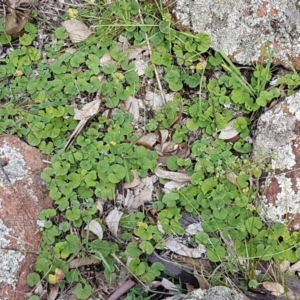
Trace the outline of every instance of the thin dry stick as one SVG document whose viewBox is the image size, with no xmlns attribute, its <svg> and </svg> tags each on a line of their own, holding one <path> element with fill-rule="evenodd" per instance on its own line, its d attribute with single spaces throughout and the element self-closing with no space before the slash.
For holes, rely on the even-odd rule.
<svg viewBox="0 0 300 300">
<path fill-rule="evenodd" d="M 120 297 L 133 287 L 136 283 L 130 279 L 125 282 L 112 294 L 111 294 L 107 300 L 116 300 L 120 299 Z"/>
<path fill-rule="evenodd" d="M 155 65 L 153 63 L 154 67 L 154 70 L 156 78 L 160 92 L 160 94 L 164 104 L 166 103 L 166 99 L 162 86 L 157 69 Z M 150 55 L 152 54 L 152 51 L 148 35 L 145 31 L 145 37 L 147 45 Z M 138 0 L 136 0 L 136 1 L 139 6 L 139 16 L 142 24 L 145 24 L 144 21 L 140 8 L 140 6 L 138 2 Z"/>
</svg>

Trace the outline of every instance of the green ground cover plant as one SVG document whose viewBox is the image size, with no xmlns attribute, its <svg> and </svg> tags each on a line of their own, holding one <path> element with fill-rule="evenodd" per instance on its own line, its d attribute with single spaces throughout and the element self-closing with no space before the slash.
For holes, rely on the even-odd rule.
<svg viewBox="0 0 300 300">
<path fill-rule="evenodd" d="M 147 256 L 164 249 L 166 239 L 173 235 L 184 237 L 187 233 L 180 222 L 184 211 L 198 215 L 202 222 L 203 232 L 199 232 L 191 239 L 195 245 L 202 244 L 207 248 L 207 257 L 215 267 L 214 272 L 205 276 L 211 284 L 227 284 L 226 277 L 242 276 L 240 288 L 256 287 L 260 279 L 254 274 L 259 261 L 272 261 L 278 264 L 284 260 L 295 262 L 300 259 L 300 253 L 296 246 L 300 243 L 299 235 L 290 233 L 280 222 L 269 226 L 261 220 L 254 201 L 257 197 L 259 179 L 268 166 L 264 161 L 250 160 L 251 144 L 244 139 L 251 135 L 250 126 L 256 113 L 281 95 L 279 88 L 269 85 L 272 75 L 271 64 L 253 66 L 247 79 L 240 69 L 221 53 L 212 51 L 210 37 L 204 33 L 194 34 L 178 30 L 171 22 L 171 14 L 156 1 L 152 3 L 125 0 L 113 1 L 104 8 L 100 1 L 91 2 L 87 1 L 88 5 L 75 7 L 77 20 L 90 21 L 96 31 L 86 40 L 72 46 L 76 52 L 68 52 L 69 35 L 63 26 L 53 30 L 51 41 L 43 46 L 43 51 L 33 47 L 38 27 L 30 22 L 25 25 L 25 33 L 12 45 L 11 36 L 0 34 L 0 44 L 9 44 L 13 49 L 7 57 L 0 59 L 0 118 L 0 132 L 17 135 L 42 152 L 51 156 L 51 163 L 42 173 L 42 178 L 48 185 L 50 196 L 54 202 L 53 208 L 42 211 L 38 217 L 42 223 L 40 251 L 34 270 L 28 277 L 28 285 L 33 287 L 42 281 L 44 285 L 57 283 L 62 291 L 73 287 L 77 299 L 87 299 L 95 294 L 89 281 L 77 268 L 70 268 L 70 262 L 75 258 L 91 257 L 101 261 L 101 271 L 107 283 L 116 282 L 120 275 L 116 257 L 125 265 L 129 257 L 126 276 L 134 275 L 142 284 L 152 282 L 156 277 L 163 276 L 164 266 L 160 263 L 148 263 Z M 172 100 L 153 112 L 153 117 L 146 119 L 144 134 L 172 128 L 172 141 L 178 144 L 189 141 L 190 134 L 201 131 L 201 138 L 192 142 L 190 157 L 184 158 L 175 155 L 168 158 L 166 168 L 171 171 L 185 170 L 190 177 L 190 184 L 166 194 L 161 193 L 150 206 L 157 212 L 157 221 L 152 223 L 144 210 L 138 209 L 133 212 L 123 208 L 118 237 L 111 236 L 107 225 L 99 215 L 96 200 L 101 199 L 113 206 L 117 190 L 125 183 L 132 183 L 135 171 L 142 179 L 154 173 L 158 163 L 158 153 L 139 144 L 141 136 L 136 134 L 132 115 L 126 112 L 123 105 L 130 97 L 142 94 L 145 80 L 156 80 L 157 67 L 161 70 L 162 87 L 167 92 L 176 92 Z M 81 105 L 79 98 L 94 94 L 101 89 L 102 111 L 91 119 L 68 150 L 64 150 L 67 139 L 78 123 L 74 118 L 74 102 Z M 120 33 L 134 46 L 149 45 L 151 49 L 150 61 L 143 77 L 139 76 L 128 54 L 120 50 L 117 43 Z M 241 139 L 234 143 L 219 139 L 217 133 L 228 125 L 231 120 Z M 104 232 L 104 239 L 94 238 L 90 235 L 84 236 L 79 232 L 95 219 Z M 295 72 L 281 78 L 277 83 L 287 85 L 289 95 L 299 86 L 299 75 Z M 98 61 L 108 53 L 112 59 L 109 64 L 101 66 Z M 220 78 L 210 78 L 207 73 L 215 70 L 222 72 Z M 134 289 L 125 299 L 141 299 Z M 174 120 L 180 113 L 187 121 L 174 124 Z M 100 113 L 107 109 L 115 109 L 113 115 L 105 116 Z M 71 14 L 66 13 L 62 19 L 71 19 Z M 104 81 L 99 81 L 99 74 L 104 77 Z M 230 180 L 233 173 L 236 183 Z M 32 295 L 31 300 L 39 298 Z M 162 185 L 166 180 L 160 179 Z"/>
</svg>

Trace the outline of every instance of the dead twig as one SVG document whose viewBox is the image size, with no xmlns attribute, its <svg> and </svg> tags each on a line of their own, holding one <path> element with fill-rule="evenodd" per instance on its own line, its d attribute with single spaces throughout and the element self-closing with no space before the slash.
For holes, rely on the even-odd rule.
<svg viewBox="0 0 300 300">
<path fill-rule="evenodd" d="M 166 103 L 166 99 L 159 76 L 156 66 L 153 63 L 155 75 L 158 85 L 160 93 L 162 99 L 164 104 Z M 146 42 L 150 55 L 151 57 L 152 51 L 148 35 L 146 32 L 144 33 Z M 140 5 L 139 6 L 139 16 L 142 24 L 145 24 L 144 21 L 143 17 L 141 12 Z M 138 0 L 135 1 L 139 4 L 138 1 Z"/>
</svg>

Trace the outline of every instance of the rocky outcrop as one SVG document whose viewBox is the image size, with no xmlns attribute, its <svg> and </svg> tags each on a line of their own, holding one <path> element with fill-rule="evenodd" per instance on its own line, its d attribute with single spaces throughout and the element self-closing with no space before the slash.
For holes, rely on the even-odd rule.
<svg viewBox="0 0 300 300">
<path fill-rule="evenodd" d="M 266 112 L 258 119 L 257 130 L 254 137 L 254 147 L 253 151 L 255 159 L 265 163 L 270 162 L 271 169 L 268 173 L 262 188 L 261 210 L 264 219 L 273 223 L 279 221 L 285 223 L 290 230 L 300 230 L 300 91 L 294 95 L 289 97 Z"/>
<path fill-rule="evenodd" d="M 0 138 L 0 299 L 11 300 L 18 300 L 27 299 L 25 293 L 29 291 L 27 284 L 27 276 L 34 264 L 36 260 L 39 243 L 41 239 L 37 222 L 39 212 L 43 209 L 51 206 L 52 201 L 48 196 L 46 187 L 40 178 L 41 172 L 45 166 L 41 153 L 36 149 L 29 146 L 16 137 L 3 134 Z"/>
<path fill-rule="evenodd" d="M 166 300 L 198 300 L 202 299 L 209 300 L 247 300 L 246 296 L 240 293 L 233 289 L 223 286 L 217 286 L 211 288 L 207 290 L 199 289 L 192 291 L 192 292 L 185 295 L 184 294 L 166 298 Z"/>
<path fill-rule="evenodd" d="M 243 1 L 223 0 L 218 1 L 212 0 L 177 0 L 173 13 L 181 24 L 195 32 L 206 32 L 211 36 L 212 40 L 213 48 L 221 51 L 237 62 L 244 65 L 263 60 L 270 55 L 272 55 L 274 63 L 279 63 L 289 67 L 290 61 L 295 69 L 300 70 L 300 6 L 298 0 L 247 0 Z"/>
</svg>

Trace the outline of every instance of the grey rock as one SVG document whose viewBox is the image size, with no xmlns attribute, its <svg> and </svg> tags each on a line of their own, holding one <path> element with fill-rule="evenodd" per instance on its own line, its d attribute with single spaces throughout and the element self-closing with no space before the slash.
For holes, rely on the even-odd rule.
<svg viewBox="0 0 300 300">
<path fill-rule="evenodd" d="M 261 163 L 269 163 L 272 170 L 263 176 L 267 178 L 261 187 L 262 192 L 261 199 L 259 204 L 262 218 L 271 224 L 275 222 L 281 222 L 286 224 L 290 230 L 299 230 L 300 228 L 300 164 L 300 91 L 294 95 L 288 97 L 281 102 L 264 113 L 259 119 L 257 125 L 257 130 L 254 135 L 253 142 L 253 157 Z"/>
<path fill-rule="evenodd" d="M 1 135 L 0 138 L 0 300 L 23 300 L 27 299 L 26 293 L 32 290 L 27 284 L 27 276 L 32 270 L 37 258 L 34 252 L 39 250 L 39 245 L 41 238 L 40 229 L 37 223 L 38 217 L 38 213 L 42 210 L 51 206 L 53 201 L 49 198 L 46 186 L 40 179 L 40 175 L 42 171 L 46 166 L 44 158 L 38 149 L 29 146 L 18 138 L 10 135 Z"/>
<path fill-rule="evenodd" d="M 166 298 L 166 300 L 247 300 L 246 296 L 240 293 L 233 289 L 223 286 L 216 286 L 207 290 L 197 289 L 192 292 L 185 295 L 179 295 L 171 297 Z"/>
<path fill-rule="evenodd" d="M 269 44 L 270 52 L 274 50 L 273 62 L 282 64 L 288 66 L 290 61 L 296 69 L 300 70 L 300 6 L 298 0 L 240 0 L 236 1 L 232 0 L 178 0 L 173 12 L 176 18 L 180 21 L 182 25 L 190 27 L 195 32 L 206 32 L 211 36 L 212 40 L 213 48 L 221 51 L 232 58 L 237 62 L 241 64 L 250 64 L 255 61 L 260 61 L 265 60 L 268 55 L 268 51 L 267 47 Z"/>
</svg>

